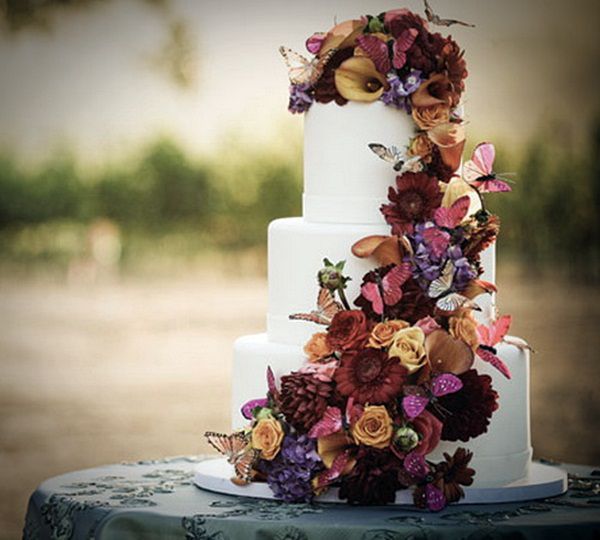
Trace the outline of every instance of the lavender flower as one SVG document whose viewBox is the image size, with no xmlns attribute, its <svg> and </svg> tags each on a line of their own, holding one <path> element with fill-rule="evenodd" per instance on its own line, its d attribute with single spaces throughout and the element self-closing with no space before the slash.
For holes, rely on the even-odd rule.
<svg viewBox="0 0 600 540">
<path fill-rule="evenodd" d="M 391 105 L 397 108 L 402 109 L 408 113 L 412 112 L 409 100 L 409 96 L 416 91 L 423 81 L 421 77 L 421 71 L 413 69 L 412 68 L 408 75 L 401 79 L 395 74 L 389 75 L 387 79 L 390 86 L 389 90 L 382 94 L 381 99 L 386 105 Z"/>
<path fill-rule="evenodd" d="M 313 495 L 311 481 L 317 471 L 321 468 L 322 462 L 316 451 L 315 441 L 306 435 L 288 434 L 284 439 L 281 450 L 276 458 L 272 461 L 262 463 L 262 469 L 267 473 L 267 481 L 275 496 L 287 502 L 309 502 Z"/>
<path fill-rule="evenodd" d="M 311 106 L 313 102 L 313 97 L 310 93 L 311 86 L 308 84 L 292 84 L 290 87 L 290 95 L 288 109 L 291 112 L 300 114 L 306 112 Z"/>
</svg>

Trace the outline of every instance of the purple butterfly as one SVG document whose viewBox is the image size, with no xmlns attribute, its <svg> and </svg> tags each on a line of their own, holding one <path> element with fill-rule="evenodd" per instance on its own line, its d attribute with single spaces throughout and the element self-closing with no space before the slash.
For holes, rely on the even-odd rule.
<svg viewBox="0 0 600 540">
<path fill-rule="evenodd" d="M 413 451 L 408 454 L 404 459 L 404 470 L 408 473 L 410 481 L 419 485 L 415 491 L 415 496 L 424 496 L 426 505 L 431 511 L 440 511 L 446 506 L 447 502 L 443 492 L 431 483 L 427 481 L 431 471 L 423 455 Z M 423 492 L 423 483 L 425 483 L 424 488 Z"/>
<path fill-rule="evenodd" d="M 402 400 L 402 408 L 406 417 L 411 420 L 420 415 L 430 403 L 439 397 L 459 391 L 463 385 L 459 377 L 450 373 L 444 373 L 434 377 L 428 390 L 420 386 L 405 386 L 404 390 L 406 394 Z"/>
<path fill-rule="evenodd" d="M 241 408 L 241 412 L 244 418 L 250 420 L 254 417 L 252 413 L 255 408 L 259 407 L 263 407 L 263 408 L 268 406 L 268 398 L 256 398 L 258 399 L 253 399 L 246 402 Z"/>
</svg>

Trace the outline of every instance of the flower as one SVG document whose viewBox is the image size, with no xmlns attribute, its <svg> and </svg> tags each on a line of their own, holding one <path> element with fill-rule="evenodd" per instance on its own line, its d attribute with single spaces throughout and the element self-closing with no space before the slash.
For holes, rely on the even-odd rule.
<svg viewBox="0 0 600 540">
<path fill-rule="evenodd" d="M 455 338 L 463 341 L 475 351 L 479 345 L 479 341 L 476 329 L 477 328 L 477 324 L 470 310 L 461 310 L 455 315 L 449 318 L 449 327 L 450 335 Z"/>
<path fill-rule="evenodd" d="M 410 326 L 406 321 L 396 320 L 388 320 L 377 324 L 372 330 L 369 339 L 369 346 L 378 349 L 387 347 L 391 344 L 395 334 L 399 331 Z"/>
<path fill-rule="evenodd" d="M 329 328 L 327 338 L 327 342 L 330 347 L 337 351 L 345 351 L 359 348 L 363 346 L 369 335 L 366 318 L 363 312 L 359 310 L 344 310 L 335 314 Z"/>
<path fill-rule="evenodd" d="M 408 150 L 410 155 L 415 156 L 420 156 L 424 162 L 431 162 L 431 155 L 433 148 L 433 143 L 425 133 L 420 133 L 412 139 L 410 143 Z"/>
<path fill-rule="evenodd" d="M 270 416 L 259 420 L 252 430 L 252 436 L 251 440 L 252 447 L 261 451 L 260 458 L 269 461 L 274 459 L 278 453 L 284 436 L 284 432 L 280 422 L 273 417 Z"/>
<path fill-rule="evenodd" d="M 398 474 L 402 464 L 390 450 L 370 447 L 362 447 L 358 450 L 356 464 L 349 473 L 342 478 L 338 495 L 340 499 L 346 499 L 348 503 L 364 505 L 380 505 L 394 502 L 397 489 L 403 488 L 398 479 Z"/>
<path fill-rule="evenodd" d="M 400 235 L 412 232 L 415 222 L 425 221 L 431 218 L 436 208 L 440 206 L 442 196 L 437 179 L 424 173 L 416 173 L 408 172 L 396 177 L 396 189 L 389 187 L 388 198 L 391 204 L 382 205 L 381 210 L 387 223 L 392 226 L 392 234 Z"/>
<path fill-rule="evenodd" d="M 464 386 L 457 392 L 437 398 L 439 406 L 439 410 L 434 407 L 431 408 L 431 412 L 443 421 L 442 440 L 455 441 L 460 440 L 465 442 L 486 432 L 492 414 L 498 407 L 498 395 L 492 386 L 492 378 L 488 375 L 479 375 L 476 370 L 472 369 L 458 375 Z"/>
<path fill-rule="evenodd" d="M 426 410 L 411 421 L 412 427 L 419 435 L 419 442 L 415 450 L 415 452 L 426 455 L 432 452 L 438 445 L 440 441 L 443 425 L 439 419 L 428 411 Z"/>
<path fill-rule="evenodd" d="M 419 443 L 419 434 L 412 428 L 408 426 L 404 426 L 396 430 L 393 437 L 392 451 L 400 458 L 403 459 L 408 452 L 415 448 Z"/>
<path fill-rule="evenodd" d="M 322 461 L 327 468 L 331 468 L 335 460 L 342 452 L 355 447 L 354 443 L 350 437 L 341 431 L 323 437 L 319 437 L 317 443 L 317 451 Z M 348 471 L 352 466 L 348 466 Z"/>
<path fill-rule="evenodd" d="M 485 214 L 483 221 L 477 220 L 475 225 L 469 228 L 466 239 L 462 247 L 463 253 L 469 260 L 478 262 L 480 257 L 481 252 L 495 242 L 500 229 L 500 219 L 495 215 L 489 215 Z"/>
<path fill-rule="evenodd" d="M 329 344 L 326 331 L 313 334 L 313 335 L 305 345 L 303 350 L 308 358 L 309 362 L 318 362 L 333 355 L 334 349 Z"/>
<path fill-rule="evenodd" d="M 322 75 L 313 87 L 314 91 L 314 100 L 320 103 L 327 103 L 334 101 L 339 105 L 345 105 L 347 101 L 338 91 L 335 85 L 335 71 L 340 64 L 353 55 L 353 47 L 348 47 L 336 51 L 327 64 Z"/>
<path fill-rule="evenodd" d="M 328 405 L 328 400 L 332 391 L 331 384 L 320 380 L 312 374 L 294 372 L 281 378 L 281 385 L 280 408 L 289 423 L 299 431 L 306 432 L 322 417 Z"/>
<path fill-rule="evenodd" d="M 405 8 L 396 9 L 387 11 L 384 16 L 384 25 L 395 38 L 399 37 L 406 29 L 415 28 L 420 32 L 427 33 L 427 22 L 419 16 Z"/>
<path fill-rule="evenodd" d="M 423 81 L 420 71 L 411 69 L 408 75 L 401 79 L 397 74 L 392 73 L 387 76 L 387 81 L 389 86 L 387 90 L 382 94 L 381 99 L 386 105 L 391 105 L 397 108 L 410 112 L 410 102 L 408 98 L 412 93 L 416 91 Z"/>
<path fill-rule="evenodd" d="M 351 428 L 351 432 L 354 439 L 357 443 L 378 448 L 386 448 L 390 443 L 393 431 L 391 419 L 385 406 L 366 406 L 361 416 Z"/>
<path fill-rule="evenodd" d="M 450 108 L 454 107 L 458 105 L 460 94 L 456 92 L 452 83 L 447 76 L 441 73 L 435 73 L 419 86 L 419 88 L 411 95 L 411 103 L 414 108 L 425 108 L 440 104 L 444 104 Z"/>
<path fill-rule="evenodd" d="M 341 362 L 334 376 L 338 391 L 342 396 L 353 397 L 357 403 L 383 404 L 388 402 L 398 394 L 403 386 L 408 374 L 406 368 L 393 358 L 389 358 L 383 350 L 368 348 L 357 352 L 353 351 L 342 354 Z"/>
<path fill-rule="evenodd" d="M 434 331 L 427 336 L 425 340 L 425 346 L 428 356 L 430 365 L 433 371 L 438 373 L 449 372 L 458 375 L 464 373 L 472 367 L 474 360 L 473 350 L 461 339 L 456 339 L 449 334 L 446 330 L 440 329 Z"/>
<path fill-rule="evenodd" d="M 380 98 L 386 88 L 387 84 L 386 78 L 376 68 L 372 60 L 366 57 L 360 57 L 354 56 L 344 61 L 335 71 L 335 85 L 341 96 L 348 100 L 367 102 L 375 101 Z"/>
<path fill-rule="evenodd" d="M 290 87 L 290 93 L 288 109 L 291 113 L 296 113 L 300 114 L 306 112 L 311 106 L 314 99 L 311 93 L 311 88 L 309 84 L 292 84 Z"/>
<path fill-rule="evenodd" d="M 447 502 L 451 503 L 459 501 L 464 496 L 464 492 L 461 486 L 468 486 L 472 484 L 475 471 L 471 468 L 468 465 L 472 457 L 472 452 L 463 448 L 457 448 L 453 456 L 446 453 L 443 454 L 445 460 L 436 466 L 436 476 L 441 476 L 443 483 L 442 489 Z"/>
<path fill-rule="evenodd" d="M 445 124 L 449 122 L 450 114 L 450 107 L 444 103 L 437 103 L 433 105 L 425 107 L 412 107 L 412 115 L 413 119 L 419 128 L 426 131 L 431 129 L 441 124 Z"/>
<path fill-rule="evenodd" d="M 337 24 L 330 30 L 327 33 L 319 49 L 319 55 L 321 56 L 330 50 L 335 48 L 340 50 L 346 48 L 351 48 L 355 46 L 356 38 L 362 34 L 366 24 L 365 20 L 359 19 L 347 20 Z"/>
<path fill-rule="evenodd" d="M 262 470 L 267 474 L 267 482 L 276 497 L 287 502 L 309 502 L 313 496 L 311 481 L 312 477 L 321 469 L 322 464 L 315 447 L 315 441 L 304 435 L 288 434 L 285 438 L 280 452 L 276 459 L 268 463 L 262 462 Z"/>
<path fill-rule="evenodd" d="M 388 352 L 390 357 L 398 358 L 400 362 L 407 370 L 409 374 L 416 372 L 427 362 L 427 358 L 424 345 L 425 341 L 425 335 L 422 329 L 417 327 L 411 327 L 400 330 L 394 335 L 393 340 Z"/>
<path fill-rule="evenodd" d="M 465 86 L 464 81 L 468 75 L 466 64 L 464 57 L 464 51 L 461 51 L 457 43 L 450 38 L 448 38 L 441 52 L 441 61 L 442 69 L 452 84 L 454 88 L 460 92 L 464 91 Z"/>
</svg>

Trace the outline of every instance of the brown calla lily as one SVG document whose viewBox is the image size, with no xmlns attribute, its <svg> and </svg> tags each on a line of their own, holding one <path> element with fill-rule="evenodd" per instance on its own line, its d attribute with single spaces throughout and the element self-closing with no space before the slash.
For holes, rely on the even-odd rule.
<svg viewBox="0 0 600 540">
<path fill-rule="evenodd" d="M 374 257 L 377 262 L 380 266 L 385 266 L 391 264 L 400 265 L 405 255 L 411 253 L 412 249 L 409 242 L 405 237 L 378 235 L 373 235 L 362 238 L 352 246 L 351 250 L 354 255 L 359 258 L 363 258 Z"/>
<path fill-rule="evenodd" d="M 444 163 L 453 170 L 459 169 L 466 140 L 465 127 L 461 124 L 447 122 L 434 127 L 427 132 L 429 139 L 439 148 L 440 154 Z"/>
<path fill-rule="evenodd" d="M 331 468 L 336 457 L 344 451 L 355 447 L 355 445 L 351 438 L 342 431 L 323 437 L 319 437 L 317 441 L 317 452 L 326 467 Z M 353 468 L 356 461 L 355 459 L 351 459 L 346 466 L 342 474 L 346 474 Z"/>
<path fill-rule="evenodd" d="M 451 107 L 456 106 L 458 101 L 458 95 L 455 91 L 452 83 L 446 75 L 439 73 L 433 75 L 421 84 L 417 90 L 412 94 L 411 99 L 412 106 L 418 108 L 427 107 L 431 107 L 438 104 L 445 104 Z"/>
<path fill-rule="evenodd" d="M 351 101 L 372 102 L 379 99 L 388 85 L 385 76 L 380 73 L 376 68 L 372 60 L 366 57 L 360 57 L 354 56 L 344 61 L 335 71 L 335 86 L 342 97 Z"/>
<path fill-rule="evenodd" d="M 365 27 L 365 21 L 358 19 L 356 20 L 347 20 L 335 25 L 332 29 L 328 31 L 324 41 L 319 51 L 319 56 L 322 56 L 330 50 L 335 48 L 337 49 L 341 49 L 354 46 L 358 36 L 361 35 Z"/>
<path fill-rule="evenodd" d="M 497 292 L 497 287 L 493 283 L 478 279 L 474 279 L 469 282 L 466 287 L 461 293 L 464 296 L 472 300 L 473 299 L 482 294 L 492 294 Z"/>
<path fill-rule="evenodd" d="M 474 360 L 474 354 L 472 349 L 462 340 L 453 338 L 446 330 L 441 329 L 433 332 L 426 337 L 425 342 L 425 347 L 429 360 L 429 364 L 434 373 L 449 372 L 458 375 L 467 371 L 472 367 Z"/>
</svg>

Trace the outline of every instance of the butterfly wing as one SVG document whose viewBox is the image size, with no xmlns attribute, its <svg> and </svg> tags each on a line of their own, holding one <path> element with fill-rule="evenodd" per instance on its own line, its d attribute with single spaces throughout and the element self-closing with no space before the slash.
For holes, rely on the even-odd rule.
<svg viewBox="0 0 600 540">
<path fill-rule="evenodd" d="M 385 305 L 392 306 L 398 303 L 402 297 L 402 286 L 412 275 L 410 263 L 403 263 L 392 268 L 384 277 L 382 281 L 384 296 Z"/>
<path fill-rule="evenodd" d="M 260 454 L 260 450 L 250 448 L 235 459 L 233 463 L 236 477 L 231 480 L 238 485 L 245 485 L 251 482 L 253 474 L 253 468 L 258 459 Z"/>
<path fill-rule="evenodd" d="M 465 162 L 463 166 L 462 175 L 464 180 L 468 183 L 475 186 L 477 185 L 480 178 L 487 176 L 487 172 L 483 171 L 472 159 Z"/>
<path fill-rule="evenodd" d="M 451 229 L 456 228 L 463 220 L 467 214 L 470 204 L 470 197 L 465 195 L 456 200 L 450 208 L 441 207 L 437 209 L 434 214 L 434 220 L 437 226 Z"/>
<path fill-rule="evenodd" d="M 452 287 L 454 271 L 454 267 L 451 261 L 448 261 L 444 267 L 441 276 L 431 282 L 428 289 L 428 295 L 432 298 L 437 298 L 447 293 Z"/>
<path fill-rule="evenodd" d="M 403 462 L 404 468 L 411 476 L 418 480 L 425 478 L 429 474 L 430 470 L 425 458 L 420 452 L 412 451 L 406 455 Z"/>
<path fill-rule="evenodd" d="M 317 303 L 318 311 L 327 322 L 328 325 L 336 314 L 344 308 L 335 300 L 331 291 L 326 288 L 321 288 L 318 294 Z"/>
<path fill-rule="evenodd" d="M 333 461 L 331 467 L 322 472 L 315 477 L 314 486 L 318 494 L 320 493 L 337 479 L 344 471 L 350 461 L 350 455 L 347 449 L 338 455 Z"/>
<path fill-rule="evenodd" d="M 511 186 L 506 182 L 496 177 L 492 177 L 480 182 L 479 183 L 478 188 L 481 193 L 494 193 L 511 192 L 512 190 Z"/>
<path fill-rule="evenodd" d="M 400 167 L 399 172 L 401 175 L 407 172 L 418 172 L 422 171 L 423 167 L 421 160 L 421 156 L 414 156 L 409 158 L 404 161 Z M 394 166 L 395 170 L 399 170 L 397 166 Z"/>
<path fill-rule="evenodd" d="M 402 408 L 405 415 L 410 421 L 420 415 L 425 409 L 429 403 L 429 398 L 425 396 L 415 395 L 405 395 L 402 400 Z"/>
<path fill-rule="evenodd" d="M 321 419 L 315 423 L 309 432 L 308 436 L 311 438 L 315 438 L 324 437 L 340 431 L 342 428 L 342 414 L 340 409 L 336 407 L 327 407 L 327 408 Z"/>
<path fill-rule="evenodd" d="M 431 384 L 431 390 L 434 396 L 439 397 L 459 391 L 463 386 L 461 379 L 455 375 L 450 373 L 443 373 L 434 378 Z"/>
<path fill-rule="evenodd" d="M 288 68 L 288 75 L 291 83 L 296 84 L 306 84 L 310 82 L 315 66 L 314 64 L 302 55 L 286 47 L 282 46 L 279 49 L 280 54 L 282 55 Z"/>
<path fill-rule="evenodd" d="M 248 401 L 242 406 L 241 411 L 242 414 L 245 419 L 251 420 L 253 417 L 252 411 L 258 407 L 268 407 L 268 400 L 265 398 L 259 398 L 257 399 L 253 399 Z"/>
<path fill-rule="evenodd" d="M 438 488 L 432 484 L 428 483 L 425 488 L 426 497 L 427 505 L 428 509 L 435 512 L 442 510 L 446 505 L 446 499 L 443 492 Z"/>
<path fill-rule="evenodd" d="M 205 436 L 209 444 L 216 450 L 227 457 L 230 462 L 244 450 L 249 445 L 249 437 L 242 432 L 235 432 L 229 435 L 215 432 L 205 432 Z"/>
<path fill-rule="evenodd" d="M 404 162 L 403 156 L 399 149 L 395 146 L 387 147 L 381 144 L 377 143 L 371 143 L 367 145 L 379 158 L 391 164 L 395 167 L 400 163 Z"/>
<path fill-rule="evenodd" d="M 371 301 L 373 311 L 378 315 L 383 314 L 384 304 L 379 288 L 377 284 L 372 282 L 368 282 L 361 286 L 361 293 L 370 303 Z"/>
<path fill-rule="evenodd" d="M 441 257 L 442 254 L 445 253 L 448 247 L 450 239 L 450 235 L 446 232 L 436 227 L 429 227 L 423 231 L 423 238 L 426 244 L 430 247 L 432 254 L 436 257 Z"/>
<path fill-rule="evenodd" d="M 472 160 L 478 169 L 483 172 L 482 176 L 492 175 L 493 171 L 493 165 L 495 158 L 495 146 L 491 143 L 479 143 L 473 151 Z"/>
<path fill-rule="evenodd" d="M 488 346 L 493 347 L 503 340 L 508 332 L 513 318 L 509 315 L 505 315 L 498 318 L 488 326 L 484 325 L 478 325 L 477 332 L 480 343 Z"/>
<path fill-rule="evenodd" d="M 503 374 L 507 379 L 511 379 L 511 373 L 508 367 L 500 358 L 487 348 L 481 346 L 477 348 L 477 355 L 483 360 L 491 365 Z"/>
<path fill-rule="evenodd" d="M 464 307 L 471 302 L 470 300 L 461 294 L 452 292 L 440 298 L 436 302 L 436 307 L 442 311 L 447 312 L 453 312 L 457 310 L 462 307 Z"/>
<path fill-rule="evenodd" d="M 357 42 L 360 47 L 373 62 L 376 68 L 380 73 L 385 74 L 389 72 L 391 68 L 390 60 L 386 43 L 380 39 L 372 35 L 364 34 L 357 38 Z"/>
<path fill-rule="evenodd" d="M 403 31 L 399 37 L 394 41 L 393 48 L 393 59 L 392 64 L 395 69 L 402 69 L 406 63 L 407 57 L 406 53 L 414 43 L 416 38 L 418 35 L 418 31 L 414 28 L 410 28 Z"/>
</svg>

